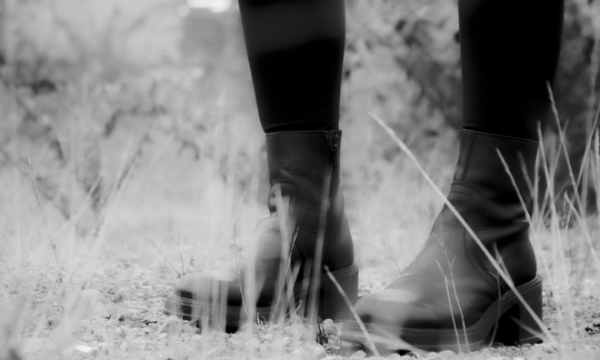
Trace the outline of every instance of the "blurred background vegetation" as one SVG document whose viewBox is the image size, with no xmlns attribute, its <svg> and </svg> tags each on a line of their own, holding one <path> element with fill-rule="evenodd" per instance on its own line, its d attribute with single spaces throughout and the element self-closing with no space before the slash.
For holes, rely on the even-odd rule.
<svg viewBox="0 0 600 360">
<path fill-rule="evenodd" d="M 262 199 L 266 190 L 265 154 L 235 1 L 220 0 L 2 0 L 0 26 L 1 67 L 0 72 L 0 179 L 17 168 L 25 183 L 30 175 L 35 177 L 40 198 L 54 209 L 54 216 L 69 220 L 77 215 L 82 231 L 93 232 L 103 220 L 103 207 L 112 201 L 128 178 L 145 175 L 136 173 L 141 164 L 151 164 L 165 144 L 177 145 L 176 157 L 185 158 L 190 167 L 201 167 L 207 160 L 226 184 L 242 195 L 250 187 L 256 188 L 257 199 Z M 378 187 L 400 158 L 399 149 L 372 122 L 366 112 L 373 112 L 387 121 L 428 166 L 439 182 L 448 178 L 455 160 L 456 135 L 461 123 L 461 80 L 457 5 L 455 0 L 347 0 L 347 48 L 344 67 L 341 127 L 344 131 L 345 187 Z M 554 93 L 561 129 L 565 129 L 570 161 L 577 173 L 598 105 L 598 75 L 600 27 L 600 4 L 591 0 L 567 0 L 562 56 Z M 557 192 L 573 192 L 569 184 L 569 172 L 563 157 L 556 172 Z M 546 134 L 546 147 L 550 153 L 558 153 L 558 127 L 553 120 Z M 594 198 L 583 180 L 579 190 Z M 87 203 L 85 215 L 75 214 Z M 510 93 L 505 104 L 510 107 Z"/>
</svg>

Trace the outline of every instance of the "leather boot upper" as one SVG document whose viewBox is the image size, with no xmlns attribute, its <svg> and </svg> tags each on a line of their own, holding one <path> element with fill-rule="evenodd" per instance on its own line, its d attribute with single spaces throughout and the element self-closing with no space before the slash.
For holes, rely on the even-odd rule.
<svg viewBox="0 0 600 360">
<path fill-rule="evenodd" d="M 344 210 L 344 202 L 339 187 L 339 160 L 341 131 L 275 132 L 266 136 L 269 177 L 271 188 L 267 202 L 269 214 L 259 221 L 249 245 L 242 252 L 240 259 L 232 260 L 211 274 L 189 275 L 183 278 L 176 287 L 176 291 L 186 297 L 206 302 L 218 301 L 216 296 L 226 294 L 228 306 L 243 306 L 244 301 L 248 301 L 249 295 L 244 293 L 245 284 L 252 280 L 259 291 L 255 294 L 257 307 L 272 305 L 283 265 L 288 273 L 295 271 L 297 281 L 308 275 L 314 264 L 317 245 L 322 244 L 320 263 L 328 266 L 331 271 L 341 270 L 353 266 L 354 262 L 353 246 Z"/>
<path fill-rule="evenodd" d="M 488 258 L 448 206 L 444 206 L 421 252 L 396 280 L 380 293 L 363 297 L 356 305 L 356 311 L 367 322 L 388 326 L 418 329 L 448 329 L 461 328 L 475 323 L 495 300 L 508 289 Z M 459 158 L 450 191 L 447 198 L 499 264 L 507 272 L 516 287 L 536 278 L 536 261 L 528 235 L 529 224 L 526 220 L 526 212 L 532 196 L 527 179 L 532 179 L 538 144 L 534 141 L 497 136 L 463 130 Z M 509 167 L 512 177 L 508 175 L 504 163 Z M 526 207 L 520 201 L 517 189 Z M 503 163 L 498 153 L 502 154 Z"/>
</svg>

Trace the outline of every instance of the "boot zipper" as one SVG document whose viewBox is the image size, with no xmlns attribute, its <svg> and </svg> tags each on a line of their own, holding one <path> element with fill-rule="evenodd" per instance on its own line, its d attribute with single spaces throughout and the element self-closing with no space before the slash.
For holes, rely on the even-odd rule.
<svg viewBox="0 0 600 360">
<path fill-rule="evenodd" d="M 333 185 L 334 179 L 333 181 L 334 174 L 337 170 L 338 164 L 339 142 L 339 131 L 333 132 L 333 136 L 328 137 L 330 142 L 330 156 L 329 158 L 331 162 L 330 186 L 329 199 L 329 208 L 332 209 L 334 200 L 331 192 Z"/>
<path fill-rule="evenodd" d="M 332 136 L 327 136 L 329 143 L 329 161 L 331 161 L 331 172 L 329 182 L 328 207 L 327 216 L 327 222 L 324 241 L 323 250 L 322 264 L 325 264 L 329 262 L 329 238 L 332 230 L 331 227 L 331 214 L 333 210 L 334 201 L 334 197 L 332 192 L 334 181 L 333 177 L 335 176 L 334 174 L 337 170 L 339 140 L 339 131 L 335 131 Z"/>
<path fill-rule="evenodd" d="M 330 140 L 330 151 L 332 154 L 332 158 L 331 156 L 332 161 L 332 165 L 333 171 L 337 171 L 337 152 L 339 144 L 339 132 L 336 131 L 333 136 Z"/>
<path fill-rule="evenodd" d="M 330 149 L 332 152 L 336 151 L 338 146 L 338 140 L 339 136 L 338 132 L 335 132 L 333 136 L 333 140 L 332 138 L 331 143 Z"/>
</svg>

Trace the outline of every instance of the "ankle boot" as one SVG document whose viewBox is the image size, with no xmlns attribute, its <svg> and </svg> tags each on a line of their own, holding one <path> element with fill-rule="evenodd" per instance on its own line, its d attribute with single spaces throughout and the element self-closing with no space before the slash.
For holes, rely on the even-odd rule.
<svg viewBox="0 0 600 360">
<path fill-rule="evenodd" d="M 495 269 L 482 250 L 448 207 L 444 206 L 422 251 L 400 276 L 381 292 L 362 297 L 354 307 L 375 339 L 398 338 L 415 347 L 430 351 L 452 350 L 463 351 L 475 350 L 497 341 L 509 345 L 539 342 L 540 328 Z M 518 291 L 540 319 L 542 315 L 542 283 L 536 272 L 536 260 L 528 235 L 528 225 L 526 214 L 512 182 L 498 154 L 498 150 L 509 168 L 522 199 L 530 207 L 531 194 L 527 179 L 532 179 L 538 146 L 536 141 L 492 135 L 463 129 L 459 158 L 448 199 L 510 278 Z M 344 339 L 360 340 L 355 323 L 344 327 Z"/>
<path fill-rule="evenodd" d="M 307 315 L 309 306 L 308 295 L 316 294 L 314 302 L 319 317 L 340 320 L 349 318 L 352 314 L 343 296 L 327 274 L 325 268 L 329 270 L 353 304 L 357 299 L 358 269 L 354 262 L 353 246 L 346 217 L 344 213 L 344 201 L 340 189 L 339 162 L 341 131 L 275 132 L 266 136 L 269 177 L 271 188 L 268 200 L 269 214 L 257 224 L 253 238 L 238 260 L 232 260 L 212 274 L 189 275 L 183 278 L 175 288 L 174 300 L 168 306 L 171 311 L 183 316 L 187 320 L 204 320 L 217 326 L 225 326 L 226 332 L 236 331 L 241 323 L 252 316 L 250 308 L 255 305 L 254 320 L 268 320 L 275 315 L 277 307 L 300 309 L 300 315 Z"/>
</svg>

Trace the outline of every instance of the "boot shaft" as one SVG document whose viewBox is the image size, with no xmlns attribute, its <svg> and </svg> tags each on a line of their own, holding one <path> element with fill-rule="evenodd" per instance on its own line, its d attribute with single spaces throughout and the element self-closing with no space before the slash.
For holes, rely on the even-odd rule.
<svg viewBox="0 0 600 360">
<path fill-rule="evenodd" d="M 532 183 L 534 179 L 535 167 L 538 145 L 535 141 L 488 134 L 463 129 L 459 157 L 449 198 L 457 197 L 453 202 L 488 250 L 502 262 L 515 283 L 522 284 L 534 278 L 537 271 L 537 265 L 529 237 L 529 226 L 526 213 L 532 209 Z M 495 271 L 479 247 L 471 239 L 465 246 L 468 258 L 480 260 L 474 261 L 475 267 L 480 267 L 481 274 L 495 274 Z M 456 226 L 462 227 L 456 220 L 452 220 Z M 447 212 L 446 217 L 455 218 Z M 506 284 L 502 281 L 502 286 L 506 289 Z M 494 281 L 493 276 L 488 281 Z"/>
<path fill-rule="evenodd" d="M 342 132 L 338 130 L 323 131 L 284 132 L 267 134 L 266 138 L 269 174 L 271 189 L 268 201 L 268 205 L 272 215 L 281 212 L 277 207 L 277 194 L 280 193 L 288 207 L 288 221 L 293 224 L 291 237 L 295 244 L 291 250 L 292 260 L 304 263 L 314 261 L 317 247 L 322 249 L 321 263 L 328 266 L 331 270 L 346 268 L 353 265 L 354 259 L 352 241 L 344 211 L 344 200 L 340 188 L 340 149 Z"/>
<path fill-rule="evenodd" d="M 519 203 L 517 191 L 528 206 L 531 198 L 531 185 L 534 178 L 535 164 L 538 148 L 538 142 L 526 139 L 520 139 L 498 135 L 494 135 L 468 130 L 463 130 L 461 135 L 460 152 L 453 180 L 469 183 L 492 190 L 499 203 Z M 506 168 L 510 171 L 510 177 Z"/>
<path fill-rule="evenodd" d="M 315 131 L 271 133 L 266 135 L 270 186 L 274 186 L 279 181 L 288 181 L 296 176 L 300 176 L 307 179 L 316 187 L 322 191 L 327 187 L 336 192 L 339 185 L 339 153 L 341 141 L 341 131 Z"/>
<path fill-rule="evenodd" d="M 271 187 L 268 200 L 268 206 L 271 213 L 277 212 L 277 197 L 280 193 L 284 201 L 284 205 L 288 206 L 289 219 L 294 222 L 294 228 L 301 232 L 316 232 L 316 227 L 325 225 L 320 217 L 323 206 L 333 208 L 333 212 L 343 212 L 343 205 L 340 201 L 338 194 L 340 180 L 339 171 L 339 158 L 341 135 L 341 131 L 307 131 L 303 132 L 287 132 L 273 133 L 266 136 L 269 175 L 269 180 Z"/>
</svg>

